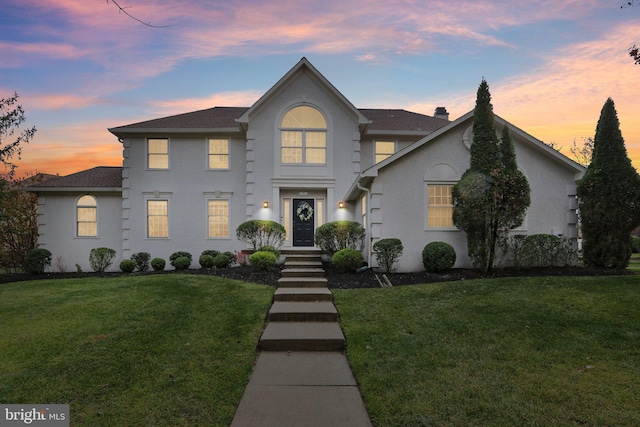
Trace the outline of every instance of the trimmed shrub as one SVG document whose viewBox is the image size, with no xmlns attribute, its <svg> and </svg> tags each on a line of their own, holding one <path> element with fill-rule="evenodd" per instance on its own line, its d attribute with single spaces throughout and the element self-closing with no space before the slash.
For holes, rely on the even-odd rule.
<svg viewBox="0 0 640 427">
<path fill-rule="evenodd" d="M 353 221 L 335 221 L 324 224 L 316 229 L 314 239 L 316 245 L 331 256 L 340 250 L 347 248 L 353 249 L 357 251 L 362 251 L 364 247 L 364 241 L 366 232 L 362 225 Z"/>
<path fill-rule="evenodd" d="M 90 255 L 89 260 L 91 268 L 96 272 L 101 273 L 105 272 L 112 264 L 114 259 L 116 255 L 116 251 L 112 249 L 104 247 L 95 248 L 90 251 Z"/>
<path fill-rule="evenodd" d="M 239 225 L 236 231 L 236 237 L 241 241 L 251 245 L 254 250 L 266 246 L 281 247 L 286 237 L 286 230 L 282 225 L 274 221 L 266 220 L 249 220 Z"/>
<path fill-rule="evenodd" d="M 136 266 L 140 272 L 145 272 L 149 270 L 149 268 L 150 254 L 146 252 L 137 252 L 139 253 L 135 253 L 131 256 L 131 260 L 135 261 Z"/>
<path fill-rule="evenodd" d="M 250 265 L 260 270 L 268 270 L 272 268 L 276 265 L 277 261 L 276 257 L 273 253 L 264 251 L 259 251 L 254 253 L 249 257 Z"/>
<path fill-rule="evenodd" d="M 152 267 L 154 271 L 161 271 L 165 269 L 166 262 L 164 259 L 160 258 L 155 258 L 151 260 L 151 267 Z"/>
<path fill-rule="evenodd" d="M 220 252 L 216 250 L 211 249 L 209 250 L 205 250 L 201 253 L 201 257 L 203 255 L 207 255 L 213 257 L 211 258 L 215 258 Z"/>
<path fill-rule="evenodd" d="M 42 248 L 38 248 L 32 249 L 27 253 L 25 260 L 25 269 L 28 273 L 33 274 L 44 274 L 46 267 L 51 266 L 52 256 L 50 251 L 46 249 Z"/>
<path fill-rule="evenodd" d="M 137 266 L 136 262 L 130 259 L 124 259 L 126 260 L 122 260 L 119 266 L 120 270 L 125 273 L 131 273 L 135 270 Z"/>
<path fill-rule="evenodd" d="M 236 257 L 236 255 L 234 252 L 228 251 L 223 252 L 223 253 L 229 260 L 229 264 L 230 264 L 235 261 Z"/>
<path fill-rule="evenodd" d="M 423 264 L 427 272 L 443 273 L 449 270 L 454 266 L 456 259 L 456 253 L 454 248 L 450 244 L 443 242 L 431 242 L 424 247 L 422 255 Z"/>
<path fill-rule="evenodd" d="M 204 254 L 199 257 L 199 263 L 202 268 L 206 268 L 208 269 L 213 267 L 214 265 L 214 257 L 210 255 L 206 254 Z"/>
<path fill-rule="evenodd" d="M 264 246 L 257 249 L 260 251 L 270 252 L 272 253 L 278 258 L 280 257 L 281 251 L 277 248 L 273 246 Z"/>
<path fill-rule="evenodd" d="M 189 257 L 185 256 L 182 256 L 175 258 L 171 263 L 174 267 L 177 270 L 187 270 L 190 266 L 192 261 Z"/>
<path fill-rule="evenodd" d="M 176 265 L 175 263 L 177 259 L 183 257 L 188 258 L 189 262 L 189 266 L 191 264 L 192 260 L 192 255 L 188 252 L 183 251 L 179 251 L 171 254 L 169 258 L 170 263 L 174 268 L 179 269 Z M 184 263 L 184 261 L 181 262 Z"/>
<path fill-rule="evenodd" d="M 387 238 L 377 241 L 372 247 L 379 265 L 387 272 L 391 272 L 398 268 L 396 264 L 403 252 L 403 246 L 399 238 Z"/>
<path fill-rule="evenodd" d="M 350 273 L 354 272 L 362 265 L 363 261 L 363 255 L 360 251 L 353 249 L 349 248 L 345 248 L 338 251 L 332 256 L 331 262 L 340 272 Z"/>
<path fill-rule="evenodd" d="M 226 268 L 230 265 L 231 261 L 226 254 L 220 254 L 213 258 L 213 263 L 215 267 L 219 269 Z"/>
</svg>

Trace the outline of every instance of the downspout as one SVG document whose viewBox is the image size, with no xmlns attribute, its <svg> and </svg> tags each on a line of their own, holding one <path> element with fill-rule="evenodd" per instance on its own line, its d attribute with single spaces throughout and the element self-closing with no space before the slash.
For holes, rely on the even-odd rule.
<svg viewBox="0 0 640 427">
<path fill-rule="evenodd" d="M 367 241 L 366 247 L 368 256 L 367 257 L 367 264 L 370 268 L 372 264 L 372 255 L 371 244 L 372 238 L 371 221 L 370 198 L 370 190 L 360 185 L 360 180 L 364 177 L 360 173 L 360 178 L 356 183 L 357 187 L 362 191 L 366 193 L 366 210 L 367 208 L 366 217 L 366 222 L 365 227 L 368 231 L 369 237 Z"/>
</svg>

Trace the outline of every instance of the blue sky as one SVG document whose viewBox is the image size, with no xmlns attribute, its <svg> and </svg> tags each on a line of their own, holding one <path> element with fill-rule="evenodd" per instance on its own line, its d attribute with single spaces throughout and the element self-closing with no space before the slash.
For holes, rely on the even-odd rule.
<svg viewBox="0 0 640 427">
<path fill-rule="evenodd" d="M 120 165 L 122 147 L 106 128 L 158 117 L 217 106 L 250 106 L 305 55 L 357 108 L 400 108 L 431 115 L 436 106 L 447 106 L 452 120 L 473 109 L 477 87 L 484 76 L 490 85 L 495 113 L 545 142 L 555 141 L 567 153 L 573 142 L 593 135 L 601 107 L 609 96 L 614 99 L 629 153 L 637 168 L 640 164 L 640 65 L 634 65 L 626 50 L 640 41 L 640 4 L 622 9 L 623 1 L 609 0 L 526 1 L 327 0 L 309 1 L 117 0 L 133 16 L 162 28 L 147 27 L 122 14 L 111 0 L 4 0 L 0 24 L 0 98 L 18 92 L 30 125 L 39 128 L 34 141 L 23 149 L 19 172 L 71 173 L 98 165 Z"/>
</svg>

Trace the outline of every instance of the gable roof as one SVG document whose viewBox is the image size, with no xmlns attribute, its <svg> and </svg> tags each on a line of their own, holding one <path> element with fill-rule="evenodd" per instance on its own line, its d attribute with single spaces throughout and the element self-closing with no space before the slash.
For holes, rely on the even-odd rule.
<svg viewBox="0 0 640 427">
<path fill-rule="evenodd" d="M 369 123 L 368 119 L 339 91 L 304 57 L 290 70 L 240 117 L 236 120 L 246 129 L 246 125 L 249 121 L 251 115 L 257 111 L 278 93 L 280 93 L 295 76 L 304 71 L 305 71 L 321 85 L 335 99 L 349 112 L 357 119 L 359 125 L 363 126 Z"/>
<path fill-rule="evenodd" d="M 56 177 L 35 185 L 28 187 L 27 190 L 32 192 L 53 191 L 81 191 L 90 189 L 94 191 L 98 189 L 104 191 L 120 191 L 122 186 L 122 167 L 116 167 L 101 166 L 82 171 L 62 177 Z"/>
<path fill-rule="evenodd" d="M 435 130 L 431 133 L 421 139 L 398 151 L 389 157 L 361 172 L 348 191 L 345 200 L 351 200 L 363 191 L 361 187 L 369 187 L 381 169 L 402 158 L 408 155 L 415 150 L 433 141 L 433 140 L 468 121 L 473 119 L 474 109 L 467 113 L 456 120 L 445 125 Z M 533 148 L 544 153 L 551 159 L 563 165 L 567 168 L 573 170 L 576 175 L 576 180 L 579 179 L 586 169 L 579 164 L 558 151 L 550 147 L 521 129 L 508 122 L 497 115 L 494 115 L 494 121 L 502 126 L 508 126 L 511 133 L 519 136 Z"/>
</svg>

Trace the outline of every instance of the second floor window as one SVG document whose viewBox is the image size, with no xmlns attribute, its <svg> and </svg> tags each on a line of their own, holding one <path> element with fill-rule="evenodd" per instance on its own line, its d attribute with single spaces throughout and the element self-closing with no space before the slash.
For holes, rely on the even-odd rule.
<svg viewBox="0 0 640 427">
<path fill-rule="evenodd" d="M 208 165 L 209 169 L 229 169 L 229 139 L 209 139 L 208 144 Z"/>
<path fill-rule="evenodd" d="M 321 165 L 326 164 L 326 138 L 327 130 L 326 121 L 321 112 L 311 106 L 299 106 L 293 108 L 286 113 L 281 124 L 281 161 L 285 164 L 316 164 Z"/>
<path fill-rule="evenodd" d="M 381 162 L 395 153 L 395 145 L 396 145 L 394 141 L 375 141 L 375 163 Z"/>
<path fill-rule="evenodd" d="M 169 140 L 165 138 L 161 139 L 157 138 L 151 138 L 147 140 L 147 167 L 150 169 L 169 169 Z"/>
</svg>

